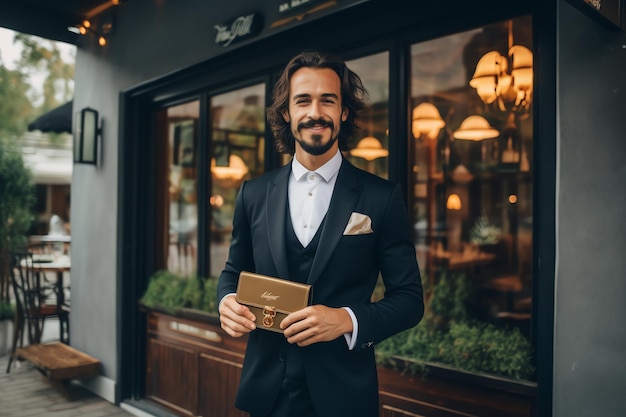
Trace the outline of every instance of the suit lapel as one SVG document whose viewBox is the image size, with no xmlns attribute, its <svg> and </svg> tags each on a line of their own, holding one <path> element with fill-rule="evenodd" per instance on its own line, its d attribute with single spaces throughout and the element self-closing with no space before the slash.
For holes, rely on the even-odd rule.
<svg viewBox="0 0 626 417">
<path fill-rule="evenodd" d="M 266 203 L 266 213 L 267 229 L 269 246 L 273 261 L 279 277 L 287 279 L 289 277 L 288 266 L 286 256 L 286 242 L 285 221 L 287 215 L 288 187 L 288 182 L 291 171 L 291 164 L 287 164 L 278 172 L 276 176 L 268 185 Z"/>
<path fill-rule="evenodd" d="M 315 258 L 311 270 L 308 281 L 309 284 L 313 284 L 320 276 L 324 268 L 331 257 L 341 237 L 352 212 L 360 195 L 362 186 L 357 183 L 354 168 L 348 161 L 344 159 L 340 168 L 328 212 L 326 214 Z"/>
</svg>

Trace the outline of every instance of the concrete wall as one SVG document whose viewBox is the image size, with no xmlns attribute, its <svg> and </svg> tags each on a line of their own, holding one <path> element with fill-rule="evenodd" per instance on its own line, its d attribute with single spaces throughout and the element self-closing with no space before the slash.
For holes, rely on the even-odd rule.
<svg viewBox="0 0 626 417">
<path fill-rule="evenodd" d="M 607 30 L 562 0 L 558 14 L 558 116 L 559 140 L 557 208 L 557 255 L 554 356 L 554 417 L 589 416 L 617 417 L 626 415 L 626 360 L 626 234 L 626 48 L 626 34 Z"/>
</svg>

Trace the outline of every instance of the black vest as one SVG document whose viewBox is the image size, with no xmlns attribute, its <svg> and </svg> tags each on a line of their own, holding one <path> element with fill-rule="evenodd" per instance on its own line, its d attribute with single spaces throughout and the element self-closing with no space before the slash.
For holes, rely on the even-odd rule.
<svg viewBox="0 0 626 417">
<path fill-rule="evenodd" d="M 302 246 L 295 233 L 288 208 L 286 219 L 286 228 L 287 258 L 290 280 L 302 283 L 306 283 L 308 279 L 319 242 L 321 233 L 326 218 L 324 218 L 312 240 L 309 243 L 306 248 Z"/>
<path fill-rule="evenodd" d="M 286 219 L 286 243 L 287 251 L 286 253 L 290 280 L 303 283 L 307 282 L 319 242 L 322 228 L 325 220 L 323 220 L 315 235 L 306 248 L 302 246 L 294 231 L 290 215 L 290 211 L 288 207 Z M 285 359 L 286 363 L 285 378 L 296 380 L 302 380 L 304 377 L 304 371 L 299 349 L 297 345 L 289 345 L 287 350 Z"/>
</svg>

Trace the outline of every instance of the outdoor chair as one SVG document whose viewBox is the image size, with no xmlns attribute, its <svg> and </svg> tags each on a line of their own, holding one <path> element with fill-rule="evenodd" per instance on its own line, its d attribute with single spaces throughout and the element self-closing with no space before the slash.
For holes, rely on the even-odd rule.
<svg viewBox="0 0 626 417">
<path fill-rule="evenodd" d="M 69 310 L 63 305 L 58 305 L 58 299 L 56 285 L 47 281 L 44 273 L 38 269 L 37 265 L 33 260 L 33 255 L 29 252 L 12 253 L 11 260 L 12 264 L 10 270 L 11 282 L 15 299 L 16 311 L 13 334 L 12 348 L 6 372 L 10 372 L 11 365 L 16 356 L 17 347 L 23 347 L 25 337 L 30 345 L 41 343 L 45 320 L 56 317 L 60 323 L 60 341 L 66 343 L 69 336 Z"/>
</svg>

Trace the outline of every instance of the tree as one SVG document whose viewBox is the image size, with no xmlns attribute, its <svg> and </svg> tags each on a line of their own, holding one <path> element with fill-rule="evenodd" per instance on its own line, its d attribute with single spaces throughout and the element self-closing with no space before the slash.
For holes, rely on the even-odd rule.
<svg viewBox="0 0 626 417">
<path fill-rule="evenodd" d="M 11 139 L 15 140 L 23 134 L 27 129 L 28 120 L 32 117 L 33 111 L 33 107 L 27 96 L 27 93 L 30 87 L 26 81 L 26 77 L 20 70 L 8 70 L 0 60 L 0 138 Z"/>
<path fill-rule="evenodd" d="M 45 72 L 46 76 L 44 81 L 42 95 L 43 103 L 38 110 L 42 113 L 49 111 L 58 106 L 72 99 L 73 93 L 74 64 L 63 61 L 60 49 L 57 42 L 44 40 L 30 35 L 18 33 L 15 36 L 15 41 L 22 43 L 23 48 L 20 60 L 17 65 L 26 73 L 31 73 L 35 71 Z M 39 98 L 36 93 L 32 96 L 31 101 L 36 102 Z"/>
</svg>

